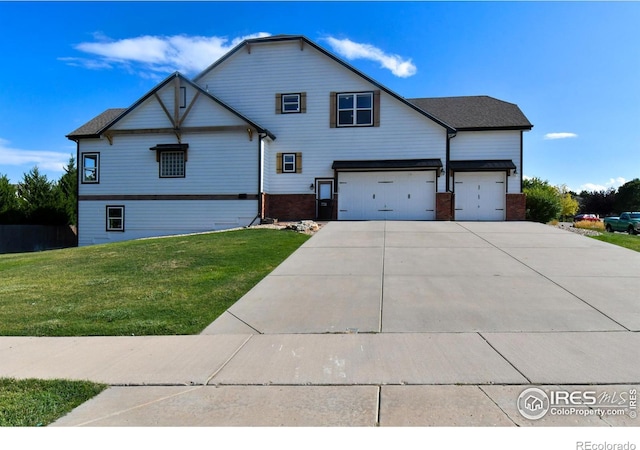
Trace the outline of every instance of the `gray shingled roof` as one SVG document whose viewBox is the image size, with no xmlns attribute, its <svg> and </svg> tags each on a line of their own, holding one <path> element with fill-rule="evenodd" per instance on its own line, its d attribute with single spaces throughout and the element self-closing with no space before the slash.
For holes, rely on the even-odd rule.
<svg viewBox="0 0 640 450">
<path fill-rule="evenodd" d="M 407 99 L 412 104 L 454 127 L 458 130 L 515 129 L 532 129 L 532 125 L 517 105 L 499 100 L 488 96 L 464 96 L 460 97 L 425 98 Z"/>
<path fill-rule="evenodd" d="M 81 137 L 89 137 L 96 136 L 99 132 L 127 110 L 127 108 L 112 108 L 107 110 L 72 132 L 67 136 L 68 138 Z"/>
</svg>

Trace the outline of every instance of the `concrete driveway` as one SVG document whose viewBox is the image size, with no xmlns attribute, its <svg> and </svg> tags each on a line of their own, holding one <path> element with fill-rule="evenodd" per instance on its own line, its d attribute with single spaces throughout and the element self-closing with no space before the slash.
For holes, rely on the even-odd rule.
<svg viewBox="0 0 640 450">
<path fill-rule="evenodd" d="M 240 333 L 263 334 L 297 333 L 385 333 L 478 332 L 487 333 L 629 331 L 640 331 L 640 303 L 634 294 L 640 291 L 640 254 L 537 223 L 397 222 L 330 222 L 203 333 Z"/>
<path fill-rule="evenodd" d="M 569 415 L 527 420 L 515 408 L 519 394 L 528 387 L 574 391 L 595 390 L 599 395 L 626 394 L 640 386 L 640 254 L 545 225 L 530 223 L 402 222 L 330 222 L 199 336 L 119 338 L 2 338 L 0 344 L 0 376 L 88 378 L 116 385 L 56 423 L 61 426 L 78 425 L 197 425 L 416 426 L 439 425 L 546 425 L 611 426 L 640 424 L 629 407 L 623 416 Z"/>
</svg>

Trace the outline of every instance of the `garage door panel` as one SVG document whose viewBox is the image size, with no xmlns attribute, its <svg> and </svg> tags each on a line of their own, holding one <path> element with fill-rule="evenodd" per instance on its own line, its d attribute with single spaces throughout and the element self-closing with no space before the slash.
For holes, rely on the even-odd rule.
<svg viewBox="0 0 640 450">
<path fill-rule="evenodd" d="M 433 220 L 435 216 L 435 174 L 432 170 L 418 172 L 345 172 L 339 174 L 338 219 L 343 220 Z"/>
<path fill-rule="evenodd" d="M 500 221 L 505 220 L 506 186 L 506 174 L 503 172 L 469 172 L 467 173 L 456 173 L 454 186 L 455 190 L 455 219 L 463 221 L 465 220 L 474 221 Z"/>
</svg>

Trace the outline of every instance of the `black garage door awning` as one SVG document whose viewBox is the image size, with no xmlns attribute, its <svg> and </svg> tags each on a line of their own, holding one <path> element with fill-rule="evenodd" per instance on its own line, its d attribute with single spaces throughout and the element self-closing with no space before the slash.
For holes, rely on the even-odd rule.
<svg viewBox="0 0 640 450">
<path fill-rule="evenodd" d="M 515 170 L 516 167 L 512 160 L 466 160 L 462 161 L 449 161 L 449 169 L 453 171 L 464 172 L 496 171 L 504 171 Z"/>
<path fill-rule="evenodd" d="M 334 161 L 332 165 L 332 169 L 339 171 L 396 170 L 422 170 L 437 169 L 443 167 L 441 159 L 408 159 L 404 160 L 361 160 L 339 161 Z"/>
</svg>

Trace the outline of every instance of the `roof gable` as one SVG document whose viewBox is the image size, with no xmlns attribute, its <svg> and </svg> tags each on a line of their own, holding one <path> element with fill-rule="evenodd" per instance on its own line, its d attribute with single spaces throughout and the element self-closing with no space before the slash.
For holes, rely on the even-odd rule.
<svg viewBox="0 0 640 450">
<path fill-rule="evenodd" d="M 327 50 L 302 35 L 278 35 L 264 38 L 249 39 L 242 42 L 195 77 L 193 82 L 197 83 L 207 74 L 222 64 L 239 51 L 245 49 L 250 52 L 252 46 L 257 45 L 276 42 L 293 41 L 299 41 L 301 48 L 307 45 L 312 47 L 322 54 L 333 60 L 376 87 L 415 111 L 431 120 L 451 132 L 455 132 L 455 128 L 445 121 L 418 107 L 404 98 L 357 69 Z"/>
<path fill-rule="evenodd" d="M 262 133 L 265 133 L 273 139 L 276 137 L 266 129 L 258 125 L 222 101 L 210 94 L 199 86 L 179 73 L 175 72 L 160 83 L 128 108 L 117 108 L 109 109 L 66 136 L 73 140 L 81 138 L 94 138 L 100 136 L 120 122 L 153 96 L 157 96 L 160 91 L 170 83 L 176 80 L 190 86 L 200 94 L 216 103 L 239 118 L 244 122 Z M 174 125 L 174 128 L 179 128 L 179 123 Z M 169 111 L 165 111 L 169 117 Z"/>
</svg>

